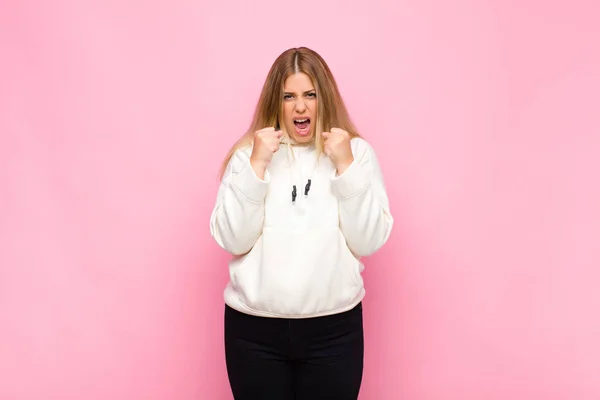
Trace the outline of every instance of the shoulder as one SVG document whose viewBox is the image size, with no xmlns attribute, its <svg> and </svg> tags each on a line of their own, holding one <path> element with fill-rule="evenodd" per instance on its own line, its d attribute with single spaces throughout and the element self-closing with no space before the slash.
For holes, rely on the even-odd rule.
<svg viewBox="0 0 600 400">
<path fill-rule="evenodd" d="M 356 157 L 362 158 L 366 156 L 366 157 L 370 158 L 374 156 L 375 152 L 373 148 L 369 142 L 363 138 L 359 137 L 351 138 L 351 148 L 354 155 Z"/>
<path fill-rule="evenodd" d="M 235 155 L 239 157 L 248 158 L 250 157 L 252 152 L 253 146 L 252 144 L 248 144 L 241 147 L 236 150 Z"/>
<path fill-rule="evenodd" d="M 245 145 L 235 150 L 230 159 L 228 165 L 228 169 L 234 174 L 236 174 L 243 170 L 249 163 L 249 161 L 252 151 L 252 145 Z"/>
</svg>

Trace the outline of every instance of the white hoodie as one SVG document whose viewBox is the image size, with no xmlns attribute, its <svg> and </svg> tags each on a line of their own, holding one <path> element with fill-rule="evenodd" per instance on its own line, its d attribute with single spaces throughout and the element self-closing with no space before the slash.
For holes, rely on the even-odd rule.
<svg viewBox="0 0 600 400">
<path fill-rule="evenodd" d="M 343 174 L 337 177 L 335 167 L 327 156 L 323 155 L 317 160 L 317 154 L 313 144 L 282 144 L 270 163 L 263 180 L 256 176 L 249 162 L 252 147 L 248 146 L 235 152 L 225 172 L 210 221 L 211 234 L 219 245 L 234 256 L 229 264 L 230 280 L 224 292 L 225 303 L 240 312 L 267 317 L 306 318 L 333 314 L 349 310 L 360 302 L 365 294 L 361 273 L 365 267 L 359 257 L 370 255 L 382 247 L 389 237 L 393 223 L 383 178 L 376 156 L 372 148 L 363 138 L 353 138 L 351 144 L 354 161 Z M 311 183 L 307 197 L 304 190 L 309 178 Z M 292 201 L 292 185 L 296 186 L 296 199 Z"/>
</svg>

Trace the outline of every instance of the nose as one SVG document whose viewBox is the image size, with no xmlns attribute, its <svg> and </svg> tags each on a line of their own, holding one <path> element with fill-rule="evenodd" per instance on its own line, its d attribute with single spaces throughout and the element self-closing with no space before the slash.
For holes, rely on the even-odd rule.
<svg viewBox="0 0 600 400">
<path fill-rule="evenodd" d="M 303 99 L 301 98 L 300 98 L 296 101 L 295 105 L 295 109 L 298 113 L 302 113 L 303 112 L 306 110 L 306 106 Z"/>
</svg>

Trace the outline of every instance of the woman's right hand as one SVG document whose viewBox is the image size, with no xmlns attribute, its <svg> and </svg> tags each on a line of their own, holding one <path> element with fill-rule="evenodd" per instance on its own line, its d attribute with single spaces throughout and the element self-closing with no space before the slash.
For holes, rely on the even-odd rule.
<svg viewBox="0 0 600 400">
<path fill-rule="evenodd" d="M 270 127 L 259 130 L 254 133 L 254 143 L 252 152 L 250 158 L 250 163 L 257 176 L 262 180 L 264 177 L 265 172 L 268 165 L 272 159 L 274 153 L 279 149 L 280 143 L 280 139 L 283 134 L 281 130 L 276 131 L 274 127 Z"/>
</svg>

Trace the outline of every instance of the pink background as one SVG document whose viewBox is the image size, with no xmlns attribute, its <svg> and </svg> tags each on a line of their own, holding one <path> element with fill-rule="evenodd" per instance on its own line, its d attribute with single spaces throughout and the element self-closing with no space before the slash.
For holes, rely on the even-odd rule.
<svg viewBox="0 0 600 400">
<path fill-rule="evenodd" d="M 231 399 L 226 378 L 222 340 L 223 289 L 227 278 L 227 256 L 210 238 L 208 224 L 218 185 L 217 172 L 223 154 L 248 125 L 263 79 L 276 56 L 287 48 L 304 44 L 320 52 L 332 67 L 356 123 L 377 151 L 384 171 L 396 224 L 391 239 L 381 252 L 366 261 L 366 366 L 361 399 L 525 400 L 600 399 L 600 24 L 598 1 L 512 1 L 440 0 L 295 2 L 117 1 L 2 1 L 0 10 L 0 398 L 4 400 Z"/>
</svg>

